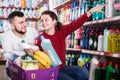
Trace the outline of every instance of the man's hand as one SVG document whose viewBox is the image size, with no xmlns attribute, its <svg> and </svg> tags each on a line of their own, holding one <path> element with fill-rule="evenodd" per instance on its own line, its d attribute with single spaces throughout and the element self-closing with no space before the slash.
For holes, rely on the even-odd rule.
<svg viewBox="0 0 120 80">
<path fill-rule="evenodd" d="M 36 46 L 33 46 L 29 49 L 24 49 L 27 54 L 33 55 L 35 51 L 38 51 L 40 49 Z"/>
</svg>

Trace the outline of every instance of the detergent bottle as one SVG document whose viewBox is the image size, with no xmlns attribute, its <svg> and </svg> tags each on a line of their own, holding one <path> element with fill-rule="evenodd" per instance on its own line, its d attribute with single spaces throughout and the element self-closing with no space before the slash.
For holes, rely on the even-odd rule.
<svg viewBox="0 0 120 80">
<path fill-rule="evenodd" d="M 62 64 L 62 62 L 56 52 L 52 45 L 50 40 L 49 39 L 45 39 L 45 38 L 42 34 L 40 37 L 41 41 L 42 40 L 41 44 L 40 44 L 43 49 L 43 50 L 48 51 L 48 55 L 50 58 L 52 63 L 51 66 L 54 67 L 58 66 Z"/>
</svg>

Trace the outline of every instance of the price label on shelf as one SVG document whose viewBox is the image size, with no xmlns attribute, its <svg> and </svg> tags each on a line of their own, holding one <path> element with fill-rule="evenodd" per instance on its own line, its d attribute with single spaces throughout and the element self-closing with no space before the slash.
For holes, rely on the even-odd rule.
<svg viewBox="0 0 120 80">
<path fill-rule="evenodd" d="M 86 50 L 86 53 L 90 53 L 90 50 Z"/>
<path fill-rule="evenodd" d="M 82 52 L 85 53 L 86 53 L 86 51 L 82 49 Z"/>
<path fill-rule="evenodd" d="M 104 19 L 104 22 L 108 22 L 110 20 L 108 19 Z"/>
<path fill-rule="evenodd" d="M 92 21 L 92 25 L 93 24 L 97 23 L 97 21 Z"/>
<path fill-rule="evenodd" d="M 100 55 L 104 55 L 104 52 L 100 52 L 99 56 Z"/>
<path fill-rule="evenodd" d="M 94 54 L 98 55 L 100 53 L 97 51 L 95 51 Z"/>
<path fill-rule="evenodd" d="M 119 20 L 120 18 L 120 16 L 117 16 L 112 19 L 114 20 Z"/>
<path fill-rule="evenodd" d="M 112 57 L 118 57 L 120 55 L 118 54 L 113 54 Z"/>
<path fill-rule="evenodd" d="M 99 23 L 103 22 L 103 20 L 98 20 L 98 24 Z"/>
<path fill-rule="evenodd" d="M 93 51 L 89 52 L 92 54 L 95 54 L 95 52 Z"/>
</svg>

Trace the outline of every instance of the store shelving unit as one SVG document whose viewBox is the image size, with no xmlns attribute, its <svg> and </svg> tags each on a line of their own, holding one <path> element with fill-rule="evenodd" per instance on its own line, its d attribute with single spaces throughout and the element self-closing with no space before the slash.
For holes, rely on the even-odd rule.
<svg viewBox="0 0 120 80">
<path fill-rule="evenodd" d="M 111 25 L 120 24 L 120 16 L 115 16 L 117 17 L 112 17 L 99 20 L 91 21 L 87 21 L 89 22 L 84 23 L 84 26 L 89 26 L 93 27 L 91 26 L 96 27 L 94 26 L 99 27 L 97 26 L 102 27 L 104 24 L 104 26 L 108 25 L 107 26 Z"/>
<path fill-rule="evenodd" d="M 71 48 L 66 48 L 67 51 L 81 51 L 83 49 L 79 49 Z"/>
<path fill-rule="evenodd" d="M 37 21 L 37 19 L 35 18 L 26 18 L 26 20 L 32 20 Z M 5 16 L 0 16 L 0 19 L 5 20 L 9 19 L 4 17 Z"/>
<path fill-rule="evenodd" d="M 49 0 L 44 0 L 40 1 L 36 7 L 37 8 L 41 8 L 39 7 L 43 6 L 44 3 L 48 1 Z"/>
<path fill-rule="evenodd" d="M 10 9 L 38 9 L 36 8 L 23 8 L 12 6 L 7 7 L 3 6 L 0 6 L 0 8 L 1 8 L 5 9 L 3 8 Z M 2 16 L 0 16 L 0 19 L 4 19 L 7 20 L 9 18 Z M 38 20 L 35 18 L 27 18 L 27 20 Z"/>
<path fill-rule="evenodd" d="M 73 2 L 75 2 L 75 0 L 67 0 L 65 1 L 64 2 L 59 4 L 59 5 L 54 6 L 54 9 L 60 9 L 66 5 L 71 4 Z M 79 0 L 76 0 L 77 1 Z"/>
<path fill-rule="evenodd" d="M 120 24 L 120 16 L 114 16 L 116 17 L 112 17 L 99 20 L 91 21 L 87 22 L 82 26 L 86 26 L 97 27 L 102 27 L 104 25 L 105 26 L 118 25 Z M 109 57 L 120 58 L 120 52 L 116 53 L 109 52 L 99 51 L 95 51 L 91 50 L 81 49 L 82 54 L 83 53 L 87 53 L 97 55 L 105 56 Z"/>
<path fill-rule="evenodd" d="M 120 16 L 114 16 L 116 17 L 111 17 L 99 20 L 85 22 L 83 26 L 99 27 L 108 26 L 114 25 L 118 24 L 116 25 L 120 24 Z M 97 51 L 84 49 L 80 49 L 70 48 L 66 48 L 66 51 L 70 51 L 75 52 L 73 51 L 78 52 L 80 52 L 94 55 L 103 56 L 116 58 L 120 58 L 120 53 L 105 52 L 103 51 Z M 76 1 L 73 0 L 66 0 L 65 2 L 61 3 L 60 4 L 55 6 L 54 9 L 60 9 L 66 6 L 67 5 L 71 4 L 71 3 Z"/>
<path fill-rule="evenodd" d="M 120 53 L 114 53 L 110 52 L 98 51 L 91 50 L 83 49 L 78 49 L 70 48 L 66 48 L 67 51 L 79 52 L 80 50 L 80 52 L 94 55 L 97 55 L 109 57 L 120 58 Z"/>
</svg>

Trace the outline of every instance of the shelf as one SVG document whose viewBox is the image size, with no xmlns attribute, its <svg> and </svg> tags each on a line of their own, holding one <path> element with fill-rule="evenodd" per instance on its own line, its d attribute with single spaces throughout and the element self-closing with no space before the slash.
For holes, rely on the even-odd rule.
<svg viewBox="0 0 120 80">
<path fill-rule="evenodd" d="M 70 48 L 66 48 L 67 51 L 81 51 L 81 49 Z"/>
<path fill-rule="evenodd" d="M 120 53 L 114 53 L 110 52 L 98 51 L 88 50 L 82 49 L 81 51 L 82 53 L 86 53 L 91 54 L 104 56 L 111 57 L 120 58 Z"/>
<path fill-rule="evenodd" d="M 72 3 L 76 1 L 80 1 L 78 0 L 66 0 L 65 2 L 61 3 L 58 5 L 52 8 L 57 9 L 59 9 L 66 6 L 67 5 Z"/>
<path fill-rule="evenodd" d="M 26 18 L 26 20 L 33 20 L 37 21 L 37 19 L 35 18 Z M 6 20 L 9 19 L 2 16 L 0 16 L 0 19 L 4 19 Z"/>
<path fill-rule="evenodd" d="M 37 19 L 35 18 L 26 18 L 26 20 L 32 20 L 37 21 Z"/>
<path fill-rule="evenodd" d="M 77 52 L 81 51 L 82 53 L 86 53 L 96 55 L 98 55 L 110 57 L 120 58 L 120 53 L 114 53 L 110 52 L 98 51 L 91 50 L 81 49 L 68 48 L 66 48 L 66 51 L 74 51 L 72 52 L 76 51 L 74 52 L 78 51 Z"/>
<path fill-rule="evenodd" d="M 2 65 L 6 64 L 6 60 L 2 59 L 0 59 L 0 65 Z"/>
<path fill-rule="evenodd" d="M 82 26 L 93 26 L 93 27 L 97 26 L 102 27 L 103 25 L 106 26 L 113 25 L 120 24 L 120 16 L 114 16 L 116 17 L 112 17 L 99 20 L 91 21 L 89 21 L 83 24 L 85 25 Z"/>
<path fill-rule="evenodd" d="M 7 6 L 0 6 L 0 8 L 16 8 L 27 9 L 25 8 L 30 9 L 37 9 L 35 8 L 31 8 L 33 7 L 28 8 L 28 7 L 23 8 L 19 7 L 11 6 L 5 7 Z"/>
<path fill-rule="evenodd" d="M 42 0 L 41 3 L 40 1 L 36 7 L 37 8 L 39 8 L 45 4 L 48 0 Z"/>
</svg>

